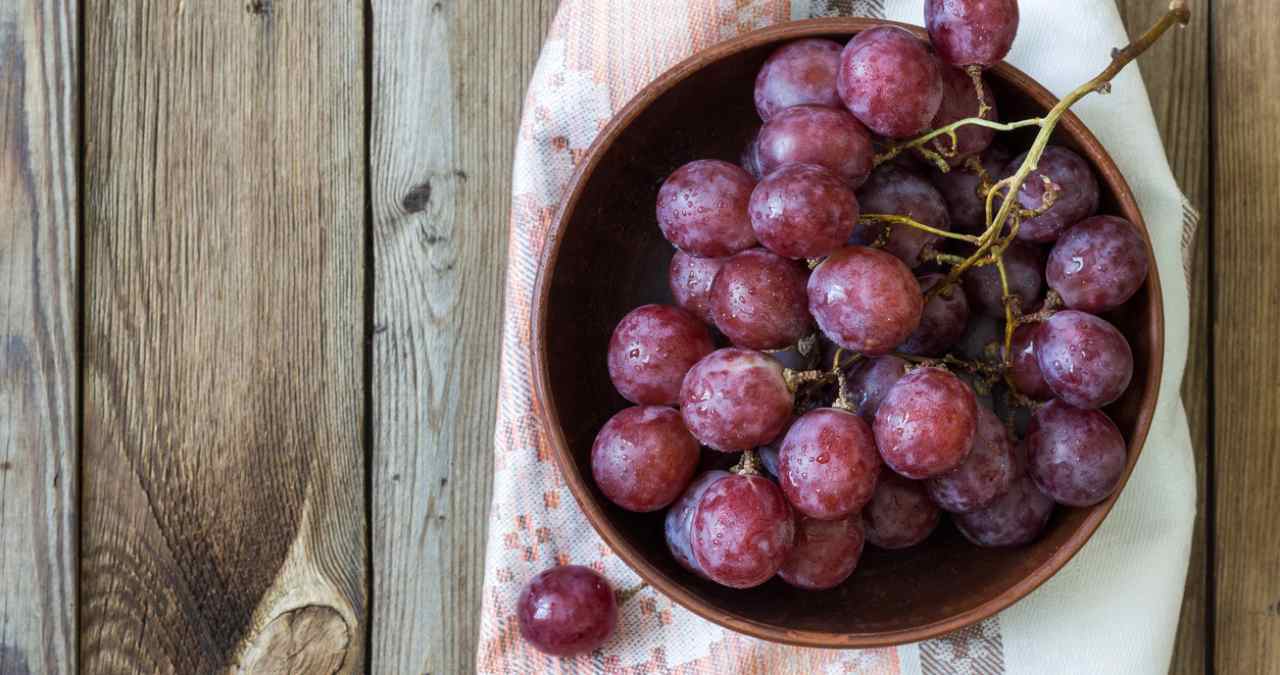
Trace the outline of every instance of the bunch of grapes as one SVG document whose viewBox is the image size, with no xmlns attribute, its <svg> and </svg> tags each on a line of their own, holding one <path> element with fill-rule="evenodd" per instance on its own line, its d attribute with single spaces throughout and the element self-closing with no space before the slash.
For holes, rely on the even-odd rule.
<svg viewBox="0 0 1280 675">
<path fill-rule="evenodd" d="M 668 275 L 675 306 L 643 305 L 621 318 L 604 355 L 615 389 L 631 403 L 602 427 L 591 451 L 592 475 L 602 494 L 620 508 L 641 513 L 665 510 L 664 533 L 674 560 L 696 575 L 730 588 L 750 588 L 776 578 L 802 589 L 829 589 L 851 578 L 866 544 L 890 550 L 921 545 L 947 515 L 968 541 L 983 547 L 1026 545 L 1040 535 L 1056 506 L 1083 507 L 1104 501 L 1116 490 L 1127 463 L 1125 439 L 1103 409 L 1123 396 L 1134 372 L 1127 338 L 1105 318 L 1139 292 L 1149 273 L 1148 249 L 1134 223 L 1099 212 L 1099 183 L 1089 163 L 1070 149 L 1047 142 L 1062 112 L 1086 93 L 1102 89 L 1114 71 L 1080 88 L 1042 118 L 1003 123 L 982 70 L 1007 54 L 1018 26 L 1017 0 L 926 0 L 929 43 L 896 26 L 868 29 L 846 43 L 807 38 L 782 45 L 766 60 L 755 82 L 754 100 L 763 125 L 736 165 L 720 159 L 698 159 L 674 170 L 657 193 L 657 226 L 675 248 Z M 994 132 L 1036 126 L 1041 132 L 1025 152 L 999 143 Z M 1174 15 L 1142 39 L 1153 41 Z"/>
</svg>

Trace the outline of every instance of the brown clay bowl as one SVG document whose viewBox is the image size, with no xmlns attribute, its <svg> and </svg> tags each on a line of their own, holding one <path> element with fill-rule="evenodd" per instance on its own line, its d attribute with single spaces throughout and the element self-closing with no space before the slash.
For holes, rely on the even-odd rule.
<svg viewBox="0 0 1280 675">
<path fill-rule="evenodd" d="M 592 525 L 613 550 L 655 588 L 702 617 L 736 631 L 772 641 L 822 647 L 861 648 L 907 643 L 943 634 L 987 618 L 1024 597 L 1059 570 L 1084 545 L 1114 505 L 1116 495 L 1092 508 L 1058 508 L 1044 534 L 1034 544 L 1014 549 L 982 549 L 969 544 L 946 522 L 924 545 L 890 553 L 868 547 L 855 574 L 838 589 L 807 593 L 776 579 L 751 590 L 726 589 L 682 570 L 669 554 L 663 538 L 662 514 L 633 514 L 607 503 L 590 478 L 589 454 L 595 434 L 610 416 L 628 405 L 612 388 L 604 357 L 613 326 L 631 309 L 649 302 L 672 302 L 666 279 L 672 250 L 655 225 L 654 205 L 659 184 L 673 169 L 693 159 L 718 158 L 734 162 L 759 123 L 751 99 L 756 71 L 774 46 L 792 38 L 823 36 L 841 40 L 882 22 L 856 18 L 833 18 L 790 23 L 746 34 L 698 53 L 669 70 L 641 92 L 605 126 L 579 166 L 550 231 L 536 287 L 532 321 L 534 378 L 540 422 L 565 480 Z M 1159 280 L 1154 266 L 1145 287 L 1123 308 L 1107 317 L 1129 338 L 1135 357 L 1134 379 L 1124 398 L 1106 410 L 1124 433 L 1129 450 L 1124 482 L 1138 459 L 1151 422 L 1160 381 L 1164 331 Z M 1067 114 L 1058 128 L 1056 142 L 1070 146 L 1092 162 L 1102 185 L 1102 212 L 1123 216 L 1147 232 L 1131 190 L 1102 146 L 1075 116 Z M 1005 120 L 1043 114 L 1057 99 L 1027 75 L 1003 63 L 989 73 Z M 1029 147 L 1030 136 L 1012 139 L 1016 147 Z"/>
</svg>

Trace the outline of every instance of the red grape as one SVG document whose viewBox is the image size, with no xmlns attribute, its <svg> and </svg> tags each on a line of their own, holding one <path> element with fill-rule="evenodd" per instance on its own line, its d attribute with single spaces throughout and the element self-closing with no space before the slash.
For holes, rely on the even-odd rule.
<svg viewBox="0 0 1280 675">
<path fill-rule="evenodd" d="M 1090 409 L 1103 407 L 1117 400 L 1123 393 L 1131 380 L 1133 369 L 1133 356 L 1127 340 L 1113 325 L 1098 317 L 1074 310 L 1066 310 L 1055 314 L 1043 323 L 1038 333 L 1037 358 L 1042 375 L 1057 398 L 1075 407 Z"/>
<path fill-rule="evenodd" d="M 696 508 L 707 488 L 717 480 L 732 475 L 726 471 L 712 470 L 703 473 L 695 478 L 668 510 L 664 520 L 664 535 L 669 549 L 673 556 L 682 567 L 701 576 L 706 576 L 692 554 L 691 529 L 693 518 Z"/>
<path fill-rule="evenodd" d="M 1145 242 L 1130 221 L 1110 216 L 1096 216 L 1077 223 L 1064 232 L 1051 251 L 1046 270 L 1048 285 L 1059 293 L 1067 307 L 1095 314 L 1117 308 L 1135 294 L 1148 276 L 1149 258 Z"/>
<path fill-rule="evenodd" d="M 517 614 L 522 637 L 540 651 L 555 656 L 569 656 L 589 652 L 601 646 L 614 632 L 617 622 L 617 608 L 614 592 L 607 580 L 590 568 L 576 565 L 564 565 L 545 570 L 533 578 L 523 590 L 517 603 Z"/>
<path fill-rule="evenodd" d="M 881 464 L 871 430 L 867 423 L 855 414 L 833 408 L 821 408 L 806 413 L 794 422 L 781 445 L 778 468 L 780 485 L 786 497 L 796 510 L 809 517 L 828 520 L 844 517 L 861 509 L 870 498 L 881 470 Z"/>
<path fill-rule="evenodd" d="M 981 180 L 980 175 L 961 164 L 948 173 L 934 173 L 933 182 L 946 202 L 952 226 L 957 231 L 973 234 L 980 234 L 986 229 L 986 208 L 985 195 L 979 195 Z M 1002 146 L 992 146 L 980 156 L 980 163 L 992 183 L 1003 178 L 1003 172 L 1011 154 Z M 1000 201 L 993 201 L 993 213 L 1000 205 Z"/>
<path fill-rule="evenodd" d="M 925 22 L 931 41 L 942 59 L 953 65 L 962 66 L 972 65 L 991 66 L 1004 59 L 1012 46 L 1019 24 L 1018 0 L 925 0 Z"/>
<path fill-rule="evenodd" d="M 796 40 L 779 47 L 768 57 L 758 73 L 754 88 L 755 106 L 761 118 L 767 121 L 783 109 L 799 105 L 838 106 L 842 103 L 836 91 L 836 77 L 839 67 L 842 45 L 830 40 L 813 38 Z"/>
<path fill-rule="evenodd" d="M 918 284 L 908 268 L 897 258 L 880 250 L 859 246 L 849 246 L 835 252 L 811 273 L 807 286 L 809 310 L 826 336 L 841 347 L 873 356 L 889 353 L 910 335 L 920 323 L 924 302 Z"/>
<path fill-rule="evenodd" d="M 922 482 L 907 479 L 892 473 L 886 473 L 875 490 L 875 494 L 862 514 L 865 527 L 866 540 L 881 549 L 899 549 L 914 546 L 924 541 L 939 524 L 941 512 L 930 499 Z"/>
<path fill-rule="evenodd" d="M 968 323 L 969 315 L 968 303 L 964 292 L 956 288 L 952 288 L 939 294 L 926 302 L 919 326 L 899 347 L 900 351 L 909 354 L 928 356 L 940 356 L 963 337 Z M 942 274 L 935 273 L 923 276 L 918 279 L 921 291 L 926 293 L 945 278 Z"/>
<path fill-rule="evenodd" d="M 758 164 L 762 174 L 766 176 L 786 164 L 799 163 L 812 163 L 828 168 L 855 188 L 862 184 L 873 168 L 874 152 L 870 135 L 864 126 L 844 109 L 805 105 L 785 109 L 767 122 L 761 130 L 756 140 Z"/>
<path fill-rule="evenodd" d="M 906 138 L 920 133 L 928 128 L 940 106 L 943 93 L 941 66 L 925 44 L 902 28 L 885 26 L 864 31 L 856 35 L 844 48 L 837 80 L 838 92 L 846 107 L 864 124 L 875 133 L 892 138 Z"/>
<path fill-rule="evenodd" d="M 711 307 L 716 326 L 737 346 L 755 349 L 780 349 L 788 347 L 811 333 L 813 323 L 806 307 L 806 271 L 803 265 L 781 257 L 764 249 L 752 249 L 735 255 L 726 261 L 712 283 L 711 292 Z"/>
<path fill-rule="evenodd" d="M 726 452 L 742 451 L 768 443 L 780 434 L 791 416 L 795 398 L 785 382 L 781 365 L 775 360 L 759 352 L 735 348 L 726 348 L 713 352 L 693 366 L 686 376 L 681 390 L 682 412 L 687 427 L 698 440 L 714 449 Z"/>
<path fill-rule="evenodd" d="M 1008 370 L 1009 378 L 1020 393 L 1034 400 L 1042 401 L 1053 397 L 1053 393 L 1041 373 L 1037 355 L 1037 347 L 1040 322 L 1018 325 L 1013 334 L 1011 344 L 1011 357 Z"/>
<path fill-rule="evenodd" d="M 612 417 L 597 434 L 591 453 L 592 474 L 598 487 L 610 501 L 627 510 L 635 512 L 649 512 L 665 507 L 678 497 L 692 478 L 700 458 L 699 445 L 686 428 L 678 411 L 664 406 L 635 406 L 621 411 Z"/>
<path fill-rule="evenodd" d="M 677 249 L 671 260 L 668 277 L 670 289 L 677 304 L 709 324 L 714 324 L 710 295 L 712 283 L 727 258 L 701 258 Z"/>
<path fill-rule="evenodd" d="M 878 168 L 856 194 L 864 213 L 904 216 L 936 229 L 950 230 L 950 222 L 945 202 L 936 188 L 915 172 L 893 165 L 885 165 Z M 919 267 L 924 247 L 936 244 L 941 238 L 917 228 L 902 224 L 891 224 L 889 228 L 890 234 L 884 250 L 898 257 L 910 268 Z M 858 224 L 849 243 L 869 245 L 884 232 L 885 224 L 876 222 Z"/>
<path fill-rule="evenodd" d="M 823 167 L 813 164 L 790 164 L 773 171 L 758 183 L 751 197 L 749 211 L 753 228 L 760 243 L 778 255 L 795 259 L 821 257 L 842 246 L 853 232 L 859 216 L 859 205 L 853 191 L 835 174 Z"/>
<path fill-rule="evenodd" d="M 1004 253 L 1003 260 L 1010 293 L 1019 298 L 1023 309 L 1030 309 L 1039 298 L 1043 287 L 1043 254 L 1036 245 L 1021 241 L 1014 241 Z M 994 264 L 971 268 L 964 274 L 964 286 L 971 308 L 989 316 L 1003 319 L 1005 315 L 1003 292 L 998 269 Z"/>
<path fill-rule="evenodd" d="M 1096 213 L 1100 200 L 1099 184 L 1088 162 L 1072 151 L 1059 146 L 1048 146 L 1038 163 L 1038 168 L 1030 173 L 1018 194 L 1018 204 L 1025 209 L 1041 209 L 1046 189 L 1042 177 L 1047 177 L 1058 187 L 1059 191 L 1053 204 L 1045 213 L 1023 220 L 1018 233 L 1018 239 L 1040 243 L 1053 242 L 1068 227 Z M 1027 156 L 1025 152 L 1007 164 L 1004 175 L 1014 175 Z"/>
<path fill-rule="evenodd" d="M 1037 537 L 1046 525 L 1053 510 L 1054 502 L 1040 491 L 1029 477 L 1023 476 L 1015 481 L 1008 491 L 987 507 L 965 514 L 954 514 L 953 520 L 960 531 L 967 539 L 978 546 L 989 547 L 1017 546 L 1029 543 Z"/>
<path fill-rule="evenodd" d="M 861 516 L 855 515 L 836 520 L 821 520 L 804 517 L 797 518 L 795 541 L 793 549 L 778 573 L 783 580 L 796 587 L 809 590 L 821 590 L 835 587 L 848 578 L 857 566 L 864 546 L 865 534 Z"/>
<path fill-rule="evenodd" d="M 757 245 L 748 214 L 748 202 L 756 181 L 744 169 L 724 161 L 714 160 L 698 160 L 681 166 L 665 180 L 658 193 L 656 213 L 659 226 L 664 236 L 676 247 L 691 254 L 704 257 L 724 257 Z"/>
<path fill-rule="evenodd" d="M 1029 474 L 1043 493 L 1062 505 L 1082 507 L 1096 504 L 1111 495 L 1118 486 L 1126 465 L 1126 446 L 1119 429 L 1104 413 L 1096 410 L 1083 410 L 1055 400 L 1037 410 L 1033 416 L 1027 437 Z"/>
<path fill-rule="evenodd" d="M 938 475 L 956 468 L 970 452 L 975 438 L 977 422 L 977 402 L 973 389 L 951 372 L 935 367 L 922 367 L 908 373 L 893 386 L 878 408 L 874 424 L 875 439 L 881 455 L 890 468 L 907 478 L 922 479 Z"/>
<path fill-rule="evenodd" d="M 715 481 L 707 487 L 695 510 L 691 530 L 692 551 L 699 566 L 708 578 L 723 585 L 735 588 L 750 588 L 763 583 L 776 574 L 793 548 L 795 532 L 794 516 L 778 486 L 765 477 L 757 475 L 731 475 Z"/>
<path fill-rule="evenodd" d="M 610 341 L 607 360 L 611 381 L 622 396 L 633 403 L 652 405 L 675 404 L 679 399 L 679 391 L 684 377 L 690 367 L 715 349 L 708 328 L 688 311 L 675 307 L 652 304 L 639 307 L 627 314 L 615 328 Z"/>
<path fill-rule="evenodd" d="M 930 498 L 942 509 L 958 513 L 970 512 L 988 506 L 1007 491 L 1020 474 L 1016 473 L 1013 444 L 1003 423 L 991 410 L 984 406 L 979 406 L 977 431 L 971 453 L 956 469 L 925 481 Z"/>
<path fill-rule="evenodd" d="M 882 400 L 888 392 L 907 372 L 908 363 L 899 357 L 887 355 L 862 360 L 853 366 L 847 378 L 847 396 L 849 401 L 855 408 L 855 412 L 869 424 L 874 422 L 875 414 Z"/>
<path fill-rule="evenodd" d="M 943 85 L 943 95 L 941 104 L 931 124 L 932 128 L 937 129 L 964 119 L 979 117 L 980 105 L 972 78 L 968 73 L 959 68 L 943 66 L 941 70 Z M 982 152 L 992 143 L 995 133 L 993 129 L 976 125 L 965 125 L 955 131 L 956 139 L 954 146 L 949 136 L 945 135 L 930 141 L 931 149 L 942 155 L 951 166 L 955 166 L 968 157 Z M 998 114 L 993 93 L 983 78 L 984 99 L 989 108 L 981 118 L 988 120 L 998 120 Z"/>
</svg>

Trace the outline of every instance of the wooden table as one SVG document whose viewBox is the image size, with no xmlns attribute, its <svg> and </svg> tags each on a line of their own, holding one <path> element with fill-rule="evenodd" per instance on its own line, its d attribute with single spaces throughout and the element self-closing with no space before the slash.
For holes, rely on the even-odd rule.
<svg viewBox="0 0 1280 675">
<path fill-rule="evenodd" d="M 0 4 L 0 439 L 0 672 L 207 672 L 235 663 L 272 672 L 463 672 L 474 653 L 487 510 L 512 144 L 524 91 L 555 0 L 374 0 L 370 3 L 10 0 Z M 1276 7 L 1266 0 L 1198 1 L 1194 22 L 1140 61 L 1176 175 L 1205 216 L 1195 257 L 1191 353 L 1183 392 L 1197 448 L 1201 505 L 1173 669 L 1178 672 L 1280 672 L 1280 551 L 1273 522 L 1280 505 L 1277 253 L 1274 223 L 1280 208 L 1280 50 L 1273 36 Z M 1148 25 L 1167 0 L 1121 0 L 1131 30 Z"/>
</svg>

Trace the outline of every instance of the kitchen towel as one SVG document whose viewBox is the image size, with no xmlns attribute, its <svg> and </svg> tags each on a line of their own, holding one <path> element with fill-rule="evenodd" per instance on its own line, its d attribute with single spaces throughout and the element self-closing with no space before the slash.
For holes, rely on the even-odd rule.
<svg viewBox="0 0 1280 675">
<path fill-rule="evenodd" d="M 604 574 L 619 590 L 638 586 L 641 580 L 597 537 L 563 482 L 534 418 L 531 389 L 530 316 L 537 265 L 555 210 L 574 168 L 604 124 L 640 89 L 674 63 L 721 40 L 770 24 L 819 16 L 860 15 L 923 24 L 923 0 L 564 0 L 550 29 L 527 94 L 515 154 L 502 361 L 495 444 L 495 482 L 489 525 L 482 614 L 476 666 L 480 673 L 759 673 L 808 675 L 818 673 L 1167 673 L 1183 592 L 1195 506 L 1194 464 L 1179 389 L 1187 350 L 1188 300 L 1184 258 L 1198 219 L 1171 175 L 1139 69 L 1132 63 L 1114 82 L 1110 96 L 1092 95 L 1073 108 L 1107 148 L 1130 183 L 1150 229 L 1162 282 L 1167 326 L 1163 381 L 1156 417 L 1140 461 L 1110 516 L 1080 553 L 1040 589 L 995 617 L 947 636 L 895 648 L 840 651 L 783 646 L 739 635 L 702 619 L 648 587 L 621 605 L 618 633 L 595 653 L 565 660 L 543 655 L 521 640 L 514 609 L 521 588 L 533 575 L 554 564 L 587 564 Z M 1021 0 L 1021 26 L 1008 60 L 1061 96 L 1096 74 L 1128 39 L 1113 0 Z"/>
</svg>

